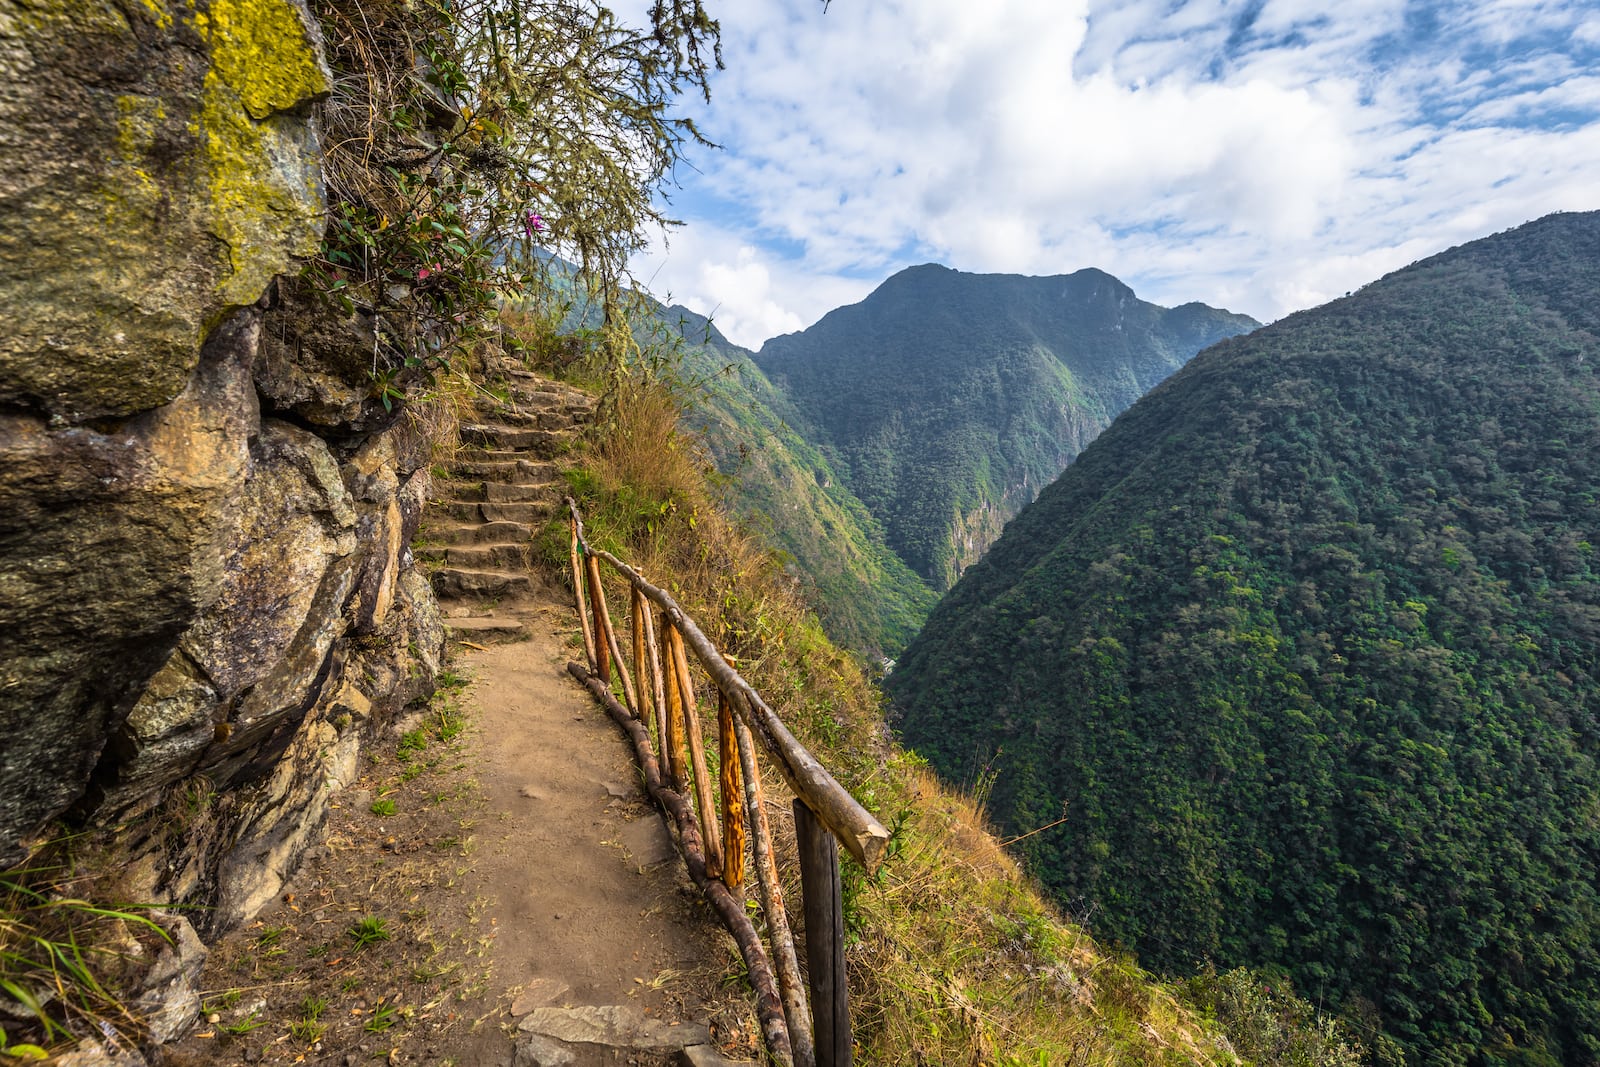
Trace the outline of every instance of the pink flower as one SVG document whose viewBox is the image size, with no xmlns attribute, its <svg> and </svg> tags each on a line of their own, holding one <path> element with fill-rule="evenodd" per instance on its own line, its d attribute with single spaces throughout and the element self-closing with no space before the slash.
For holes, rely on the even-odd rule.
<svg viewBox="0 0 1600 1067">
<path fill-rule="evenodd" d="M 535 232 L 542 232 L 545 228 L 545 223 L 541 216 L 535 213 L 529 212 L 526 216 L 524 222 L 524 228 L 528 238 L 531 240 Z"/>
</svg>

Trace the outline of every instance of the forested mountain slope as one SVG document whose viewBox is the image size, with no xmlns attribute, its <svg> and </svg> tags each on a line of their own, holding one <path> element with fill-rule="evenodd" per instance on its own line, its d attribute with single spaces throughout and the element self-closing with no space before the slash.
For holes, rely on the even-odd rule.
<svg viewBox="0 0 1600 1067">
<path fill-rule="evenodd" d="M 934 591 L 887 548 L 882 527 L 835 472 L 825 455 L 794 428 L 799 421 L 791 405 L 755 364 L 749 351 L 726 340 L 707 319 L 677 305 L 658 312 L 658 321 L 683 339 L 679 373 L 692 387 L 693 400 L 684 418 L 711 450 L 717 469 L 730 480 L 728 503 L 737 514 L 761 529 L 769 542 L 793 558 L 792 570 L 810 590 L 810 599 L 831 639 L 868 655 L 896 655 L 915 634 L 936 599 Z"/>
<path fill-rule="evenodd" d="M 822 445 L 846 483 L 884 526 L 890 548 L 939 589 L 947 588 L 997 537 L 1006 520 L 1050 482 L 1115 415 L 1205 346 L 1259 325 L 1249 318 L 1193 303 L 1169 310 L 1138 299 L 1126 285 L 1096 269 L 1052 277 L 967 274 L 932 264 L 896 273 L 861 303 L 833 311 L 808 330 L 767 341 L 755 360 L 797 409 L 807 438 Z"/>
<path fill-rule="evenodd" d="M 906 741 L 952 778 L 993 767 L 992 813 L 1012 833 L 1068 818 L 1023 844 L 1034 870 L 1063 901 L 1090 908 L 1096 928 L 1138 949 L 1145 963 L 1172 970 L 1246 963 L 1284 967 L 1305 996 L 1381 1029 L 1415 1064 L 1593 1064 L 1600 1055 L 1600 590 L 1593 550 L 1600 509 L 1600 214 L 1557 215 L 1422 261 L 1341 300 L 1211 348 L 1122 415 L 951 590 L 888 680 Z"/>
</svg>

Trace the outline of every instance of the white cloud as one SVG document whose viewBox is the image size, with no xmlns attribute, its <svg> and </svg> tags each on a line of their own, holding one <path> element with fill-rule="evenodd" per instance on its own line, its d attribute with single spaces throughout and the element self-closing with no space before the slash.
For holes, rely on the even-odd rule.
<svg viewBox="0 0 1600 1067">
<path fill-rule="evenodd" d="M 1055 274 L 1098 265 L 1163 303 L 1199 299 L 1270 318 L 1342 293 L 1419 256 L 1553 210 L 1600 208 L 1591 177 L 1600 170 L 1600 29 L 1587 3 L 1544 0 L 1351 0 L 1338 6 L 1307 0 L 1119 0 L 835 0 L 826 13 L 804 0 L 740 0 L 721 11 L 728 65 L 700 122 L 725 151 L 697 156 L 687 228 L 647 267 L 697 311 L 719 306 L 718 326 L 745 345 L 807 324 L 901 266 L 935 259 L 965 270 Z"/>
</svg>

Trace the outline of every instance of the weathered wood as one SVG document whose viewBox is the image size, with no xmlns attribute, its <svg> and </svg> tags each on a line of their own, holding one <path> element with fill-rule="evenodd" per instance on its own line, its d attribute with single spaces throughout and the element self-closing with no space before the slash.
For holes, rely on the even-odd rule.
<svg viewBox="0 0 1600 1067">
<path fill-rule="evenodd" d="M 589 597 L 593 610 L 596 673 L 609 686 L 611 678 L 609 641 L 608 636 L 609 622 L 605 611 L 598 556 L 592 550 L 585 555 L 586 572 Z"/>
<path fill-rule="evenodd" d="M 764 794 L 753 741 L 744 723 L 736 719 L 735 727 L 745 786 L 744 796 L 758 888 L 773 950 L 773 958 L 796 1067 L 815 1067 L 810 1014 L 800 976 L 792 932 L 788 922 L 782 891 L 775 865 L 771 831 L 766 815 Z"/>
<path fill-rule="evenodd" d="M 588 664 L 592 670 L 597 664 L 595 646 L 590 630 L 591 625 L 585 592 L 585 573 L 580 558 L 580 524 L 574 514 L 571 523 L 570 555 L 573 583 L 573 587 Z"/>
<path fill-rule="evenodd" d="M 591 554 L 590 584 L 597 619 L 599 623 L 597 640 L 608 654 L 622 685 L 626 705 L 637 715 L 638 699 L 609 612 L 597 558 Z M 603 680 L 610 685 L 611 675 L 608 669 L 599 672 Z"/>
<path fill-rule="evenodd" d="M 842 885 L 836 840 L 801 799 L 794 799 L 793 807 L 802 881 L 803 906 L 815 1053 L 818 1067 L 852 1067 L 853 1057 L 844 951 Z"/>
<path fill-rule="evenodd" d="M 729 694 L 739 718 L 757 735 L 795 794 L 807 800 L 812 810 L 859 863 L 871 873 L 880 864 L 889 832 L 844 789 L 809 751 L 796 740 L 777 715 L 736 671 L 724 662 L 714 645 L 668 593 L 652 584 L 626 563 L 602 550 L 592 550 L 611 564 L 680 628 L 687 646 L 693 650 L 719 689 Z M 582 525 L 574 501 L 568 496 L 567 505 L 581 537 Z"/>
<path fill-rule="evenodd" d="M 705 743 L 698 710 L 698 703 L 681 635 L 674 626 L 671 631 L 674 658 L 678 676 L 683 687 L 683 701 L 687 731 L 687 747 L 695 781 L 695 795 L 704 836 L 707 867 L 713 875 L 720 876 L 722 868 L 721 836 L 718 830 L 718 806 L 715 799 L 705 757 Z"/>
<path fill-rule="evenodd" d="M 670 783 L 674 789 L 682 790 L 687 770 L 687 761 L 681 756 L 683 731 L 682 689 L 678 682 L 670 635 L 672 628 L 671 620 L 664 620 L 660 632 L 660 662 L 663 672 L 663 687 L 666 695 L 661 718 L 661 751 Z"/>
<path fill-rule="evenodd" d="M 757 1016 L 769 1054 L 780 1067 L 794 1067 L 792 1048 L 783 1008 L 769 960 L 740 897 L 736 898 L 722 883 L 711 879 L 706 872 L 698 829 L 685 796 L 665 786 L 659 765 L 651 749 L 649 734 L 642 724 L 615 700 L 614 695 L 592 673 L 571 662 L 566 669 L 591 691 L 632 741 L 649 796 L 670 815 L 691 878 L 704 893 L 736 942 L 757 1000 Z"/>
<path fill-rule="evenodd" d="M 653 719 L 653 709 L 645 649 L 644 613 L 648 611 L 648 602 L 639 590 L 630 586 L 631 592 L 631 609 L 630 614 L 634 676 L 637 701 L 633 709 L 636 715 L 648 728 Z"/>
<path fill-rule="evenodd" d="M 744 857 L 746 836 L 744 819 L 742 774 L 732 708 L 727 696 L 719 690 L 718 711 L 721 807 L 723 840 L 723 859 L 722 882 L 732 890 L 742 890 L 745 877 Z"/>
<path fill-rule="evenodd" d="M 667 705 L 661 659 L 651 606 L 649 599 L 642 599 L 646 649 L 648 655 L 652 695 L 656 716 L 657 746 L 660 751 L 666 751 L 665 735 L 667 716 Z"/>
</svg>

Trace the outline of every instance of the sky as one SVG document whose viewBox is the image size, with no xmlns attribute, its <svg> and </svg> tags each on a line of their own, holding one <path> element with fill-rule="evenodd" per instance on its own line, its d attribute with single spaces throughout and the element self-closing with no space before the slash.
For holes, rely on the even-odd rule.
<svg viewBox="0 0 1600 1067">
<path fill-rule="evenodd" d="M 685 106 L 718 150 L 693 149 L 677 171 L 670 212 L 683 223 L 634 259 L 633 274 L 657 296 L 709 315 L 731 340 L 751 348 L 861 299 L 899 268 L 932 261 L 970 272 L 1052 275 L 1095 266 L 1124 280 L 1144 299 L 1170 306 L 1195 300 L 1269 320 L 1328 301 L 1424 256 L 1559 210 L 1600 210 L 1600 0 L 1421 2 L 1384 0 L 831 0 L 709 0 L 722 26 L 725 69 L 713 78 L 711 104 Z"/>
</svg>

